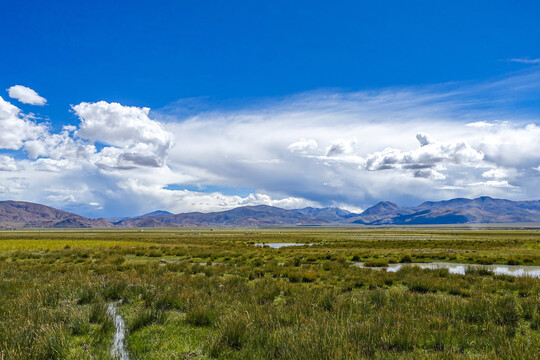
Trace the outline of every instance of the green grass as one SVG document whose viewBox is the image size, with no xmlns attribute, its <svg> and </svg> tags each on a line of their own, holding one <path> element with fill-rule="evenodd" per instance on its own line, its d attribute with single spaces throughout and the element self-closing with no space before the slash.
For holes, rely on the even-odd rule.
<svg viewBox="0 0 540 360">
<path fill-rule="evenodd" d="M 496 276 L 489 272 L 471 268 L 463 275 L 450 275 L 447 270 L 423 270 L 417 267 L 405 267 L 395 273 L 351 266 L 356 262 L 379 267 L 390 263 L 442 261 L 451 262 L 540 265 L 540 232 L 532 230 L 399 229 L 233 229 L 197 230 L 198 235 L 182 236 L 196 232 L 189 229 L 162 230 L 0 231 L 0 349 L 6 359 L 109 359 L 114 326 L 106 311 L 108 303 L 115 302 L 126 323 L 128 351 L 131 359 L 439 359 L 537 359 L 540 353 L 540 279 Z M 314 243 L 312 247 L 273 248 L 249 245 L 264 242 Z"/>
<path fill-rule="evenodd" d="M 124 247 L 147 246 L 151 246 L 152 244 L 143 243 L 134 241 L 113 241 L 91 240 L 65 240 L 61 241 L 55 240 L 4 240 L 0 241 L 0 251 L 21 250 L 52 250 L 78 248 L 98 248 L 98 249 L 114 247 Z"/>
</svg>

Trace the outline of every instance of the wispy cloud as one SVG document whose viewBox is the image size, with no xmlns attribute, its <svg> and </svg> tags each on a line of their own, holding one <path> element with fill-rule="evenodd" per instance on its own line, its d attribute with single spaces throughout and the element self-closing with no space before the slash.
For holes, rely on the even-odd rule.
<svg viewBox="0 0 540 360">
<path fill-rule="evenodd" d="M 533 58 L 535 59 L 527 58 L 512 58 L 507 61 L 520 63 L 527 64 L 540 64 L 540 58 Z"/>
</svg>

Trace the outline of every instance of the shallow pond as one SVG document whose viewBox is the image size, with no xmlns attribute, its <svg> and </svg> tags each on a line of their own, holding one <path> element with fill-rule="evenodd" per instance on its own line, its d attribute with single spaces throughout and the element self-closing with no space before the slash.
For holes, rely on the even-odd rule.
<svg viewBox="0 0 540 360">
<path fill-rule="evenodd" d="M 433 270 L 440 269 L 448 269 L 450 274 L 454 274 L 465 275 L 467 268 L 480 269 L 484 269 L 492 272 L 496 275 L 507 275 L 517 277 L 529 276 L 535 278 L 540 278 L 540 266 L 510 265 L 484 265 L 476 264 L 454 263 L 437 262 L 425 263 L 410 263 L 390 264 L 385 267 L 365 267 L 362 262 L 353 264 L 359 267 L 372 269 L 385 270 L 388 272 L 396 272 L 404 267 L 417 266 L 423 269 L 429 269 Z"/>
<path fill-rule="evenodd" d="M 267 247 L 278 249 L 283 247 L 294 246 L 301 246 L 308 245 L 306 246 L 311 246 L 314 244 L 292 243 L 256 243 L 255 246 L 269 246 Z"/>
</svg>

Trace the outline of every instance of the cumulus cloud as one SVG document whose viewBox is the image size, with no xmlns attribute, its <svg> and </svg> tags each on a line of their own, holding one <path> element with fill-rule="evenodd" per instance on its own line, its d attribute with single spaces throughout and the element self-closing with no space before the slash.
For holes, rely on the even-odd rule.
<svg viewBox="0 0 540 360">
<path fill-rule="evenodd" d="M 47 129 L 45 125 L 35 123 L 33 120 L 28 117 L 22 116 L 20 109 L 0 97 L 0 148 L 15 150 L 19 150 L 25 141 L 38 138 L 46 133 Z"/>
<path fill-rule="evenodd" d="M 483 160 L 484 154 L 473 148 L 470 144 L 463 142 L 457 142 L 455 143 L 424 143 L 421 148 L 409 151 L 404 151 L 397 149 L 388 148 L 380 152 L 369 154 L 365 159 L 364 168 L 371 171 L 393 169 L 398 168 L 406 170 L 413 170 L 416 177 L 428 177 L 434 179 L 444 179 L 443 175 L 432 170 L 435 166 L 448 164 L 457 165 L 467 164 L 472 165 L 478 164 Z"/>
<path fill-rule="evenodd" d="M 486 160 L 503 167 L 510 168 L 528 168 L 533 167 L 538 164 L 540 157 L 540 126 L 534 123 L 520 125 L 507 123 L 496 127 L 487 132 L 482 134 L 477 140 L 479 150 L 486 154 Z"/>
<path fill-rule="evenodd" d="M 11 157 L 3 155 L 0 155 L 0 171 L 17 171 L 18 167 L 16 161 Z"/>
<path fill-rule="evenodd" d="M 118 103 L 108 103 L 104 101 L 93 103 L 88 103 L 84 102 L 74 106 L 73 109 L 81 121 L 77 135 L 83 138 L 102 143 L 119 147 L 127 147 L 140 142 L 162 146 L 169 147 L 172 141 L 171 134 L 163 129 L 163 128 L 158 122 L 151 120 L 148 116 L 150 109 L 128 106 L 124 106 Z"/>
<path fill-rule="evenodd" d="M 96 147 L 92 144 L 73 138 L 71 134 L 71 127 L 65 127 L 59 134 L 51 134 L 47 133 L 35 140 L 29 140 L 24 143 L 24 149 L 28 154 L 30 158 L 35 159 L 39 157 L 45 157 L 57 160 L 63 159 L 67 159 L 75 161 L 79 163 L 83 161 L 89 161 L 96 152 Z"/>
<path fill-rule="evenodd" d="M 7 89 L 9 96 L 10 97 L 19 101 L 22 103 L 33 105 L 39 105 L 41 106 L 46 104 L 47 100 L 39 95 L 37 92 L 30 88 L 20 85 L 16 85 Z"/>
<path fill-rule="evenodd" d="M 350 154 L 354 153 L 354 148 L 358 140 L 354 137 L 349 139 L 338 139 L 332 143 L 332 145 L 328 147 L 326 155 L 330 157 L 333 156 L 343 155 Z"/>
<path fill-rule="evenodd" d="M 173 135 L 162 127 L 160 123 L 149 118 L 149 108 L 142 108 L 126 106 L 116 103 L 108 103 L 104 101 L 94 103 L 83 102 L 72 107 L 74 111 L 81 121 L 79 128 L 74 134 L 78 137 L 89 140 L 95 143 L 99 143 L 112 146 L 101 151 L 98 162 L 101 166 L 116 168 L 129 168 L 137 166 L 148 167 L 159 167 L 164 165 L 169 150 L 173 144 Z"/>
</svg>

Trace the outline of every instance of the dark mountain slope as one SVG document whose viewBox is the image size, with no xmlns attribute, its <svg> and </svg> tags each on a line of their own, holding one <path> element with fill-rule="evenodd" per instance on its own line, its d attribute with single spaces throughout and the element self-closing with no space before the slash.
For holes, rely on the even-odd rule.
<svg viewBox="0 0 540 360">
<path fill-rule="evenodd" d="M 52 208 L 44 205 L 33 203 L 18 201 L 0 201 L 0 228 L 29 228 L 33 227 L 42 228 L 60 227 L 67 228 L 81 228 L 104 227 L 113 227 L 111 223 L 103 219 L 89 219 L 79 215 Z"/>
<path fill-rule="evenodd" d="M 292 210 L 306 217 L 323 219 L 329 222 L 342 222 L 345 220 L 358 215 L 350 212 L 346 210 L 334 207 L 320 208 L 307 207 L 302 209 Z"/>
<path fill-rule="evenodd" d="M 484 196 L 474 199 L 459 198 L 436 202 L 425 202 L 415 207 L 388 206 L 376 208 L 380 203 L 364 212 L 352 220 L 356 223 L 375 225 L 392 224 L 400 225 L 409 224 L 451 224 L 474 223 L 508 223 L 531 222 L 540 222 L 540 201 L 513 201 L 502 199 L 496 199 Z"/>
<path fill-rule="evenodd" d="M 410 214 L 414 212 L 412 209 L 408 208 L 401 207 L 394 203 L 387 201 L 383 201 L 385 202 L 380 202 L 373 206 L 367 209 L 359 215 L 351 219 L 351 222 L 361 224 L 380 224 L 391 223 L 391 219 L 397 216 Z"/>
<path fill-rule="evenodd" d="M 143 215 L 141 216 L 147 216 L 164 215 L 175 215 L 172 213 L 167 211 L 161 210 L 157 210 Z"/>
<path fill-rule="evenodd" d="M 148 220 L 153 219 L 152 226 L 215 226 L 259 226 L 309 224 L 315 224 L 328 223 L 328 221 L 323 219 L 306 216 L 294 210 L 288 210 L 265 205 L 247 206 L 219 212 L 203 213 L 198 212 L 188 213 L 183 213 L 175 215 L 161 215 L 143 216 L 139 218 L 128 219 L 115 224 L 120 227 L 134 227 L 149 226 Z"/>
</svg>

